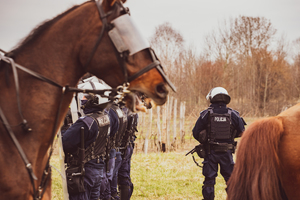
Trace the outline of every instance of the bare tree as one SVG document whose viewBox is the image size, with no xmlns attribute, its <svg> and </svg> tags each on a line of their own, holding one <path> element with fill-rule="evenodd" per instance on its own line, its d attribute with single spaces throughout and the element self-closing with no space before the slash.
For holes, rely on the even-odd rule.
<svg viewBox="0 0 300 200">
<path fill-rule="evenodd" d="M 269 20 L 263 17 L 239 16 L 220 23 L 218 29 L 211 32 L 205 39 L 204 53 L 197 55 L 195 49 L 184 47 L 184 40 L 181 34 L 177 31 L 173 29 L 170 23 L 165 23 L 157 27 L 154 34 L 150 40 L 150 44 L 154 48 L 165 68 L 165 70 L 177 88 L 177 93 L 171 94 L 180 101 L 186 101 L 187 114 L 193 111 L 208 105 L 204 98 L 211 88 L 218 86 L 226 87 L 232 98 L 230 106 L 248 115 L 254 116 L 273 115 L 278 114 L 283 106 L 296 101 L 300 96 L 300 38 L 293 43 L 294 51 L 292 59 L 293 63 L 289 63 L 287 51 L 287 41 L 282 37 L 279 41 L 275 37 L 277 31 Z"/>
<path fill-rule="evenodd" d="M 240 16 L 234 20 L 233 26 L 231 31 L 233 44 L 237 53 L 237 54 L 241 54 L 245 56 L 251 56 L 253 51 L 257 49 L 267 49 L 271 44 L 273 38 L 277 31 L 273 26 L 270 21 L 263 17 L 254 17 L 244 16 Z"/>
<path fill-rule="evenodd" d="M 184 46 L 184 40 L 181 34 L 173 28 L 169 22 L 167 22 L 162 24 L 155 28 L 155 32 L 153 36 L 150 39 L 150 43 L 152 47 L 156 52 L 162 60 L 167 61 L 171 61 L 169 62 L 173 63 L 183 50 Z"/>
<path fill-rule="evenodd" d="M 295 88 L 295 92 L 294 93 L 296 94 L 296 98 L 300 98 L 300 64 L 300 37 L 294 41 L 293 42 L 293 62 L 292 66 L 293 76 L 292 75 Z"/>
</svg>

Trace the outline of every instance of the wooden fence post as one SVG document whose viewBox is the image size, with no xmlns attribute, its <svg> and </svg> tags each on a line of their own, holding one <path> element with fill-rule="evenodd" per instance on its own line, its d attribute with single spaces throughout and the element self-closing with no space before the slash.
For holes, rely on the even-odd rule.
<svg viewBox="0 0 300 200">
<path fill-rule="evenodd" d="M 175 152 L 176 150 L 177 146 L 176 142 L 177 144 L 176 139 L 177 141 L 176 127 L 177 111 L 177 99 L 174 99 L 174 111 L 173 126 L 173 140 L 172 145 Z"/>
<path fill-rule="evenodd" d="M 166 121 L 167 113 L 166 115 L 167 111 L 167 106 L 165 105 L 163 106 L 162 115 L 162 152 L 166 152 L 166 145 L 167 129 L 166 131 L 167 127 Z"/>
<path fill-rule="evenodd" d="M 141 150 L 144 151 L 144 144 L 141 142 L 144 141 L 143 134 L 144 136 L 145 125 L 146 117 L 146 113 L 142 113 L 141 120 L 142 118 L 142 124 L 141 122 L 142 126 L 140 134 L 140 138 Z"/>
<path fill-rule="evenodd" d="M 149 121 L 149 126 L 146 133 L 144 145 L 144 153 L 147 154 L 148 148 L 148 136 L 151 135 L 152 129 L 152 109 L 150 109 L 149 112 L 149 119 L 150 123 Z"/>
<path fill-rule="evenodd" d="M 157 143 L 158 147 L 158 151 L 161 152 L 162 150 L 162 145 L 161 147 L 162 143 L 161 132 L 160 123 L 161 125 L 160 118 L 160 106 L 158 106 L 157 109 L 157 122 L 158 136 L 158 145 Z"/>
<path fill-rule="evenodd" d="M 173 97 L 169 97 L 171 98 L 168 98 L 167 111 L 167 151 L 170 152 L 171 150 L 170 134 L 170 129 L 171 131 L 170 127 L 172 112 L 172 107 Z"/>
<path fill-rule="evenodd" d="M 181 102 L 180 105 L 180 134 L 181 140 L 181 144 L 182 146 L 184 142 L 185 143 L 184 137 L 185 135 L 184 128 L 185 108 L 185 102 Z"/>
</svg>

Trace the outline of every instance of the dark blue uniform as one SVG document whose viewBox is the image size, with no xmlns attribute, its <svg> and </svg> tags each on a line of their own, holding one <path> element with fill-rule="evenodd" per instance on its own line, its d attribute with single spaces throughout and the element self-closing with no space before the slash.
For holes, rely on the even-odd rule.
<svg viewBox="0 0 300 200">
<path fill-rule="evenodd" d="M 118 173 L 121 166 L 122 160 L 122 156 L 120 151 L 118 151 L 116 152 L 115 163 L 115 167 L 113 171 L 113 175 L 112 180 L 110 185 L 112 198 L 114 200 L 118 200 L 120 199 L 118 195 L 118 191 L 117 187 L 118 183 Z"/>
<path fill-rule="evenodd" d="M 207 152 L 203 162 L 203 174 L 205 178 L 202 189 L 202 193 L 205 200 L 214 200 L 214 192 L 215 178 L 217 177 L 218 169 L 218 165 L 220 165 L 220 172 L 224 178 L 227 183 L 228 180 L 232 172 L 234 165 L 232 154 L 232 150 L 227 150 L 227 152 L 215 152 L 212 148 L 209 155 Z M 199 117 L 193 129 L 193 135 L 195 139 L 199 141 L 199 134 L 202 130 L 206 130 L 209 123 L 209 113 L 208 109 L 201 112 Z M 236 131 L 236 136 L 240 136 L 245 129 L 244 126 L 244 122 L 237 111 L 233 110 L 232 109 L 231 116 L 232 125 Z M 225 103 L 214 103 L 209 106 L 213 109 L 213 113 L 224 114 L 229 113 Z M 232 144 L 234 140 L 229 139 L 225 140 L 216 140 L 215 142 L 225 143 Z"/>
<path fill-rule="evenodd" d="M 121 199 L 120 198 L 118 195 L 118 178 L 119 170 L 121 166 L 122 162 L 122 153 L 120 149 L 120 146 L 122 138 L 120 138 L 123 137 L 126 130 L 127 124 L 128 110 L 129 112 L 128 108 L 125 107 L 119 108 L 122 109 L 122 112 L 124 116 L 124 118 L 126 117 L 126 121 L 125 119 L 123 119 L 123 126 L 121 127 L 119 127 L 118 133 L 119 134 L 117 135 L 122 136 L 117 138 L 116 139 L 116 152 L 115 163 L 115 167 L 113 171 L 113 175 L 110 186 L 111 190 L 112 199 L 117 200 Z"/>
<path fill-rule="evenodd" d="M 93 118 L 86 116 L 87 117 L 82 117 L 75 122 L 64 134 L 62 139 L 63 143 L 63 147 L 65 154 L 69 153 L 72 154 L 76 154 L 77 149 L 80 147 L 80 128 L 84 126 L 85 144 L 86 149 L 91 143 L 95 141 L 98 131 L 98 124 Z M 69 197 L 70 200 L 98 200 L 100 193 L 100 188 L 101 182 L 103 178 L 104 162 L 101 158 L 97 162 L 97 159 L 93 159 L 85 163 L 84 168 L 85 168 L 84 183 L 85 192 L 77 194 L 70 194 Z"/>
<path fill-rule="evenodd" d="M 131 144 L 127 146 L 125 150 L 123 159 L 122 159 L 120 167 L 118 173 L 118 180 L 119 190 L 125 194 L 123 195 L 122 193 L 121 200 L 128 200 L 129 200 L 132 194 L 133 190 L 133 185 L 131 181 L 130 173 L 131 167 L 131 159 L 133 152 L 133 142 L 131 142 Z M 123 198 L 124 196 L 124 199 Z"/>
<path fill-rule="evenodd" d="M 113 171 L 115 167 L 115 163 L 116 153 L 115 149 L 111 149 L 108 162 L 106 160 L 105 169 L 104 178 L 101 184 L 101 187 L 100 200 L 110 200 L 111 198 L 111 191 L 110 184 L 112 180 L 113 176 Z"/>
<path fill-rule="evenodd" d="M 111 198 L 111 189 L 110 187 L 113 176 L 114 168 L 115 170 L 116 155 L 116 151 L 115 149 L 111 149 L 109 153 L 109 160 L 106 160 L 105 163 L 105 171 L 101 185 L 101 189 L 100 198 L 102 200 L 107 200 Z M 110 119 L 110 138 L 114 138 L 115 135 L 119 128 L 119 122 L 117 113 L 115 112 L 111 109 L 105 109 L 105 111 L 108 115 Z"/>
<path fill-rule="evenodd" d="M 131 180 L 130 174 L 131 168 L 131 158 L 133 154 L 134 146 L 135 136 L 134 132 L 137 131 L 136 126 L 137 128 L 138 120 L 138 114 L 136 113 L 130 113 L 132 114 L 128 114 L 128 122 L 127 131 L 131 134 L 128 139 L 129 143 L 125 149 L 123 153 L 123 157 L 120 168 L 118 172 L 118 182 L 121 198 L 121 200 L 128 200 L 131 198 L 133 191 L 133 184 Z M 125 145 L 124 143 L 123 141 L 123 145 Z"/>
</svg>

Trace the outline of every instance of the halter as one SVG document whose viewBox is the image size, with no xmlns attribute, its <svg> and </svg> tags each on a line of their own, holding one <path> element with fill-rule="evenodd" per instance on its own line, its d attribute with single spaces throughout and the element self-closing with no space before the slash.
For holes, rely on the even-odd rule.
<svg viewBox="0 0 300 200">
<path fill-rule="evenodd" d="M 113 89 L 97 90 L 80 89 L 73 87 L 63 86 L 48 78 L 47 78 L 40 74 L 22 66 L 14 62 L 12 58 L 5 56 L 0 53 L 0 61 L 3 61 L 11 65 L 15 82 L 15 86 L 17 95 L 17 102 L 18 106 L 19 114 L 22 120 L 21 124 L 24 131 L 31 132 L 32 130 L 28 125 L 27 120 L 23 117 L 20 100 L 19 93 L 19 85 L 18 78 L 17 69 L 21 70 L 33 76 L 42 81 L 46 82 L 59 88 L 62 90 L 62 93 L 60 101 L 52 134 L 54 137 L 58 124 L 58 120 L 64 96 L 67 92 L 71 92 L 94 93 L 103 96 L 107 97 L 104 93 L 107 91 L 111 91 L 109 98 L 110 100 L 116 97 L 111 95 L 121 94 L 123 98 L 124 93 L 128 93 L 129 82 L 133 81 L 133 80 L 152 69 L 156 68 L 164 79 L 169 85 L 173 91 L 177 91 L 173 85 L 165 74 L 153 50 L 150 48 L 151 57 L 152 55 L 153 62 L 138 72 L 133 75 L 128 77 L 126 62 L 127 52 L 118 53 L 115 47 L 117 57 L 124 75 L 125 79 L 123 85 Z M 22 148 L 16 137 L 1 108 L 0 106 L 0 117 L 3 123 L 5 128 L 17 149 L 23 161 L 28 172 L 33 189 L 33 193 L 32 195 L 34 200 L 38 200 L 42 198 L 49 183 L 49 179 L 51 174 L 51 170 L 49 162 L 52 155 L 53 149 L 53 143 L 51 146 L 48 160 L 44 170 L 40 184 L 37 191 L 34 182 L 37 178 L 33 171 L 32 166 Z M 111 24 L 107 24 L 107 18 L 112 12 L 105 14 L 102 7 L 102 1 L 100 0 L 96 2 L 96 3 L 103 25 L 98 39 L 95 45 L 85 66 L 86 67 L 89 65 L 96 51 L 103 36 L 105 30 L 112 27 Z M 118 2 L 117 3 L 127 14 L 129 11 L 123 7 L 122 3 Z M 6 52 L 0 49 L 1 53 L 7 54 Z"/>
</svg>

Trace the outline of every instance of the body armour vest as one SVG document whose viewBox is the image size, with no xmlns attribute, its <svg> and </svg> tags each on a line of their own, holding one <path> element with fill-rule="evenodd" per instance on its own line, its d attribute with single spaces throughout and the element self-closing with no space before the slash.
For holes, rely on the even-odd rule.
<svg viewBox="0 0 300 200">
<path fill-rule="evenodd" d="M 209 116 L 210 130 L 207 132 L 210 133 L 209 138 L 210 136 L 210 141 L 221 140 L 225 140 L 232 139 L 231 117 L 231 115 L 232 110 L 229 107 L 228 109 L 228 113 L 222 114 L 214 113 L 212 108 L 210 108 L 208 109 L 209 113 Z"/>
<path fill-rule="evenodd" d="M 130 140 L 133 140 L 134 134 L 137 130 L 138 114 L 136 113 L 132 113 L 128 115 L 128 119 L 127 126 L 125 133 L 125 134 L 122 140 L 121 147 L 127 147 L 128 143 L 129 145 Z"/>
<path fill-rule="evenodd" d="M 119 122 L 119 127 L 114 137 L 112 138 L 111 139 L 110 144 L 111 148 L 120 147 L 121 143 L 122 140 L 125 133 L 125 132 L 127 125 L 127 116 L 125 112 L 117 105 L 113 105 L 109 108 L 113 110 L 114 110 L 115 113 L 117 113 Z"/>
<path fill-rule="evenodd" d="M 89 127 L 92 123 L 91 124 L 91 120 L 96 122 L 98 126 L 98 132 L 95 141 L 88 146 L 85 151 L 85 156 L 84 161 L 85 163 L 91 160 L 102 157 L 103 158 L 106 154 L 106 147 L 108 143 L 108 139 L 110 131 L 110 122 L 109 117 L 106 113 L 102 112 L 98 112 L 96 113 L 90 114 L 86 117 L 82 119 L 85 124 Z"/>
</svg>

